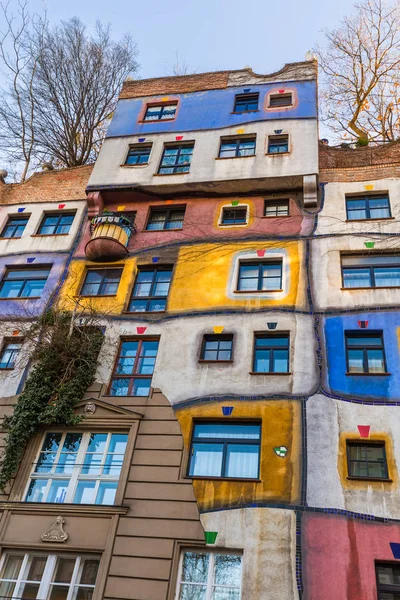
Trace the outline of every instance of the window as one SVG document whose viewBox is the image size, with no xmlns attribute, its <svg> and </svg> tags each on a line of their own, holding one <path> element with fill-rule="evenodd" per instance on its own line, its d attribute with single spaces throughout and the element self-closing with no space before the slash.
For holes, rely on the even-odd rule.
<svg viewBox="0 0 400 600">
<path fill-rule="evenodd" d="M 239 94 L 235 96 L 234 112 L 239 113 L 257 111 L 258 109 L 259 93 L 252 94 Z"/>
<path fill-rule="evenodd" d="M 146 396 L 149 394 L 159 343 L 157 339 L 142 338 L 122 341 L 117 358 L 111 383 L 110 395 L 114 396 Z"/>
<path fill-rule="evenodd" d="M 386 369 L 384 349 L 383 338 L 382 332 L 378 331 L 361 332 L 355 331 L 345 331 L 347 363 L 347 372 L 351 374 L 366 373 L 374 374 L 379 373 L 386 373 Z"/>
<path fill-rule="evenodd" d="M 244 261 L 239 263 L 238 291 L 254 292 L 257 291 L 278 291 L 282 289 L 282 260 L 278 261 L 270 261 L 250 262 Z"/>
<path fill-rule="evenodd" d="M 48 432 L 45 437 L 44 442 L 33 470 L 25 501 L 32 502 L 65 503 L 111 505 L 114 501 L 126 448 L 128 435 L 123 433 L 55 432 Z"/>
<path fill-rule="evenodd" d="M 150 216 L 146 228 L 148 230 L 167 230 L 182 229 L 184 216 L 185 212 L 185 208 L 175 208 L 167 209 L 151 208 Z"/>
<path fill-rule="evenodd" d="M 259 464 L 261 429 L 261 424 L 239 423 L 232 423 L 228 424 L 215 422 L 207 423 L 194 423 L 194 428 L 190 455 L 189 476 L 207 478 L 211 477 L 257 479 L 259 475 Z"/>
<path fill-rule="evenodd" d="M 22 552 L 7 552 L 2 556 L 0 575 L 0 597 L 9 599 L 32 598 L 39 600 L 78 599 L 92 600 L 99 566 L 99 558 L 92 556 L 86 556 L 76 557 L 70 554 L 60 555 L 50 555 L 42 553 L 26 554 Z"/>
<path fill-rule="evenodd" d="M 221 225 L 230 225 L 247 224 L 247 207 L 232 208 L 224 207 L 222 212 L 222 216 Z"/>
<path fill-rule="evenodd" d="M 126 158 L 125 164 L 128 165 L 135 165 L 135 166 L 148 164 L 152 146 L 152 144 L 139 144 L 135 145 L 131 145 L 129 148 L 128 154 Z"/>
<path fill-rule="evenodd" d="M 219 154 L 219 158 L 229 158 L 251 156 L 255 156 L 256 142 L 256 136 L 248 137 L 242 137 L 244 136 L 236 138 L 222 138 L 220 148 Z"/>
<path fill-rule="evenodd" d="M 38 233 L 40 235 L 57 235 L 68 234 L 70 230 L 72 224 L 76 213 L 68 213 L 58 212 L 60 213 L 48 214 L 44 216 L 39 228 Z"/>
<path fill-rule="evenodd" d="M 7 268 L 5 275 L 0 285 L 0 298 L 37 298 L 41 296 L 48 277 L 50 272 L 50 267 L 44 265 L 40 267 L 14 268 Z"/>
<path fill-rule="evenodd" d="M 144 267 L 140 267 L 136 278 L 129 307 L 129 312 L 161 312 L 166 310 L 166 301 L 168 294 L 172 276 L 172 267 L 163 266 L 158 268 Z"/>
<path fill-rule="evenodd" d="M 172 104 L 166 104 L 147 106 L 147 107 L 143 121 L 150 121 L 171 120 L 175 118 L 177 107 L 177 102 Z"/>
<path fill-rule="evenodd" d="M 221 600 L 240 600 L 241 596 L 242 562 L 242 556 L 237 554 L 186 550 L 181 554 L 176 600 L 204 600 L 208 599 Z"/>
<path fill-rule="evenodd" d="M 381 195 L 377 196 L 346 197 L 346 202 L 347 220 L 360 220 L 379 219 L 390 218 L 391 215 L 389 199 L 388 195 Z"/>
<path fill-rule="evenodd" d="M 385 443 L 377 443 L 353 442 L 347 441 L 347 448 L 348 476 L 363 479 L 388 479 L 388 472 L 385 448 Z"/>
<path fill-rule="evenodd" d="M 274 136 L 268 136 L 268 154 L 272 154 L 287 153 L 289 150 L 289 139 L 288 135 L 278 135 Z"/>
<path fill-rule="evenodd" d="M 281 200 L 277 201 L 265 201 L 264 210 L 264 217 L 278 217 L 289 216 L 289 200 Z"/>
<path fill-rule="evenodd" d="M 158 172 L 160 174 L 170 174 L 189 173 L 194 146 L 194 143 L 190 144 L 172 145 L 165 146 Z"/>
<path fill-rule="evenodd" d="M 253 372 L 258 373 L 289 373 L 289 335 L 256 334 L 255 338 L 254 357 Z"/>
<path fill-rule="evenodd" d="M 375 565 L 377 584 L 378 600 L 400 600 L 400 563 L 376 563 Z"/>
<path fill-rule="evenodd" d="M 280 93 L 276 94 L 270 94 L 269 99 L 269 107 L 272 108 L 284 107 L 291 106 L 292 104 L 292 94 L 290 93 Z"/>
<path fill-rule="evenodd" d="M 2 232 L 1 237 L 4 238 L 19 238 L 21 237 L 28 222 L 29 216 L 22 217 L 18 217 L 10 216 Z"/>
<path fill-rule="evenodd" d="M 215 361 L 219 362 L 224 361 L 232 361 L 233 339 L 233 335 L 204 335 L 201 350 L 201 360 L 208 361 Z"/>
<path fill-rule="evenodd" d="M 105 296 L 116 295 L 123 268 L 103 268 L 101 269 L 88 269 L 86 275 L 84 283 L 81 292 L 80 296 Z"/>
<path fill-rule="evenodd" d="M 1 351 L 0 358 L 0 369 L 12 369 L 14 368 L 20 351 L 22 346 L 22 341 L 7 341 L 4 345 Z"/>
<path fill-rule="evenodd" d="M 344 288 L 369 288 L 400 287 L 400 255 L 370 254 L 368 255 L 342 255 L 342 275 Z"/>
</svg>

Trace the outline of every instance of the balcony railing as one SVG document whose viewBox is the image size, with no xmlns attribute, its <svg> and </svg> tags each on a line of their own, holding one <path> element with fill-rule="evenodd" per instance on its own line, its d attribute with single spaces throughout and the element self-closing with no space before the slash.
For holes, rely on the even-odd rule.
<svg viewBox="0 0 400 600">
<path fill-rule="evenodd" d="M 132 233 L 136 231 L 135 227 L 128 217 L 120 213 L 112 212 L 106 212 L 93 218 L 90 224 L 90 229 L 91 239 L 86 243 L 85 252 L 88 259 L 94 261 L 113 261 L 121 259 L 128 254 L 127 246 Z"/>
</svg>

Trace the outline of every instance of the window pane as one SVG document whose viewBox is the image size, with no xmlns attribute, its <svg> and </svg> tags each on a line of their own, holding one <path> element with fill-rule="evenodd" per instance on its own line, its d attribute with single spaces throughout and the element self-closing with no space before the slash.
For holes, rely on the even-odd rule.
<svg viewBox="0 0 400 600">
<path fill-rule="evenodd" d="M 350 373 L 357 372 L 364 372 L 363 357 L 363 350 L 348 349 L 348 369 Z"/>
<path fill-rule="evenodd" d="M 114 503 L 117 487 L 117 482 L 100 482 L 99 488 L 96 500 L 96 504 L 105 505 L 113 505 Z"/>
<path fill-rule="evenodd" d="M 375 283 L 376 287 L 391 287 L 400 286 L 400 267 L 375 267 L 374 270 L 375 279 Z"/>
<path fill-rule="evenodd" d="M 94 503 L 94 489 L 97 482 L 91 481 L 80 481 L 77 486 L 74 498 L 73 503 L 84 504 L 90 504 Z"/>
<path fill-rule="evenodd" d="M 241 580 L 241 556 L 224 554 L 216 554 L 215 556 L 214 583 L 218 585 L 240 586 Z"/>
<path fill-rule="evenodd" d="M 137 396 L 148 396 L 150 389 L 151 384 L 151 380 L 150 378 L 148 379 L 134 379 L 132 391 L 132 395 Z"/>
<path fill-rule="evenodd" d="M 255 445 L 239 445 L 229 444 L 227 451 L 227 458 L 225 475 L 228 477 L 249 478 L 258 478 L 258 465 L 259 447 Z"/>
<path fill-rule="evenodd" d="M 53 480 L 51 483 L 49 492 L 45 502 L 57 503 L 61 503 L 65 502 L 65 499 L 69 482 L 69 480 Z"/>
<path fill-rule="evenodd" d="M 110 389 L 111 396 L 127 396 L 128 394 L 129 385 L 130 381 L 129 379 L 116 379 L 112 381 L 111 391 Z"/>
<path fill-rule="evenodd" d="M 238 600 L 240 599 L 240 595 L 239 589 L 231 588 L 227 588 L 215 587 L 214 590 L 212 597 L 212 600 Z"/>
<path fill-rule="evenodd" d="M 191 552 L 185 552 L 183 560 L 182 575 L 182 581 L 194 583 L 207 583 L 209 563 L 210 555 Z"/>
<path fill-rule="evenodd" d="M 57 563 L 55 575 L 53 581 L 55 583 L 71 583 L 72 575 L 74 570 L 76 559 L 74 558 L 58 558 Z"/>
<path fill-rule="evenodd" d="M 270 350 L 261 350 L 257 349 L 255 353 L 255 360 L 254 371 L 257 372 L 266 372 L 266 373 L 270 371 Z"/>
<path fill-rule="evenodd" d="M 370 277 L 370 269 L 347 269 L 343 268 L 343 284 L 345 288 L 371 287 L 372 283 Z"/>
<path fill-rule="evenodd" d="M 367 351 L 368 369 L 370 373 L 385 372 L 385 366 L 384 362 L 383 351 L 378 349 L 368 349 Z"/>
<path fill-rule="evenodd" d="M 378 579 L 379 583 L 390 585 L 400 585 L 400 568 L 394 565 L 390 566 L 378 565 L 377 568 Z"/>
<path fill-rule="evenodd" d="M 180 588 L 180 593 L 179 600 L 206 600 L 206 586 L 193 585 L 189 584 L 183 583 Z"/>
<path fill-rule="evenodd" d="M 36 600 L 39 588 L 39 584 L 23 583 L 20 588 L 20 589 L 19 593 L 21 598 L 25 600 Z"/>
<path fill-rule="evenodd" d="M 44 496 L 48 480 L 42 479 L 33 479 L 30 484 L 29 487 L 25 501 L 29 502 L 44 502 Z"/>
<path fill-rule="evenodd" d="M 217 423 L 196 423 L 194 430 L 194 438 L 234 439 L 252 439 L 256 440 L 260 439 L 260 425 L 257 424 L 253 425 L 246 425 L 238 424 L 232 425 Z"/>
<path fill-rule="evenodd" d="M 0 294 L 0 298 L 18 298 L 23 287 L 23 281 L 4 281 L 1 287 Z"/>
<path fill-rule="evenodd" d="M 1 573 L 1 579 L 17 579 L 25 555 L 20 555 L 7 555 L 7 556 L 3 565 Z"/>
<path fill-rule="evenodd" d="M 80 585 L 95 585 L 99 566 L 99 560 L 93 559 L 85 558 L 87 559 L 81 559 L 82 570 L 79 582 Z"/>
<path fill-rule="evenodd" d="M 220 477 L 221 475 L 223 450 L 223 444 L 218 444 L 194 443 L 192 447 L 192 454 L 190 466 L 190 475 L 194 476 L 215 477 Z"/>
<path fill-rule="evenodd" d="M 273 371 L 278 373 L 281 372 L 288 372 L 288 351 L 286 350 L 274 350 L 273 357 Z"/>
</svg>

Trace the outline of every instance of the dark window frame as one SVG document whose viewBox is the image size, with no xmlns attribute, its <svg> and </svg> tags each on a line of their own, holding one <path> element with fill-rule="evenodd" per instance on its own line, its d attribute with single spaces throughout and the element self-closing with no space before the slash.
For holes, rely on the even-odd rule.
<svg viewBox="0 0 400 600">
<path fill-rule="evenodd" d="M 150 388 L 154 372 L 154 368 L 152 374 L 141 374 L 136 372 L 139 362 L 142 357 L 141 354 L 143 346 L 143 342 L 151 342 L 158 341 L 157 353 L 155 359 L 156 362 L 159 349 L 160 336 L 132 336 L 130 337 L 126 337 L 120 338 L 120 341 L 115 359 L 111 376 L 108 388 L 108 395 L 114 397 L 119 397 L 111 394 L 113 382 L 119 379 L 130 379 L 128 386 L 128 393 L 125 397 L 134 397 L 131 393 L 135 383 L 135 379 L 150 380 Z M 121 352 L 124 342 L 134 342 L 138 341 L 138 347 L 131 374 L 121 374 L 117 373 L 118 362 L 121 357 Z"/>
<path fill-rule="evenodd" d="M 367 374 L 374 376 L 388 375 L 384 340 L 383 330 L 370 330 L 362 332 L 357 330 L 347 330 L 344 332 L 345 338 L 346 368 L 347 374 L 358 376 Z M 368 359 L 367 350 L 369 349 L 382 350 L 383 361 L 385 370 L 381 372 L 369 372 L 368 367 Z M 349 359 L 348 350 L 350 349 L 363 350 L 363 372 L 349 371 Z M 382 343 L 380 344 L 364 346 L 361 341 L 360 346 L 354 345 L 348 345 L 348 338 L 360 338 L 360 340 L 367 337 L 379 337 Z"/>
<path fill-rule="evenodd" d="M 146 105 L 142 119 L 142 122 L 149 123 L 154 122 L 158 123 L 159 122 L 171 121 L 175 120 L 178 108 L 178 104 L 179 104 L 177 100 L 171 101 L 156 103 L 150 103 L 146 104 Z M 147 114 L 149 109 L 153 109 L 154 108 L 160 108 L 159 118 L 155 119 L 146 119 Z M 175 111 L 173 117 L 168 117 L 164 119 L 162 117 L 164 113 L 164 109 L 172 106 L 175 106 Z"/>
<path fill-rule="evenodd" d="M 218 155 L 218 159 L 225 160 L 223 159 L 243 158 L 252 157 L 256 156 L 256 150 L 257 140 L 256 135 L 241 135 L 241 136 L 226 138 L 222 137 L 220 140 L 220 145 Z M 224 144 L 233 144 L 234 142 L 236 145 L 235 152 L 235 156 L 225 156 L 221 155 L 222 148 Z M 242 150 L 241 145 L 243 143 L 247 143 L 250 142 L 254 142 L 253 154 L 240 155 L 240 151 Z"/>
<path fill-rule="evenodd" d="M 278 93 L 273 92 L 268 95 L 268 107 L 266 108 L 283 108 L 292 107 L 294 103 L 293 100 L 293 92 L 290 92 Z M 271 104 L 271 98 L 287 98 L 290 97 L 290 103 L 280 104 Z"/>
<path fill-rule="evenodd" d="M 5 353 L 9 345 L 18 345 L 20 349 L 12 351 L 10 358 L 7 363 L 7 366 L 3 367 L 0 366 L 0 373 L 1 372 L 15 369 L 16 362 L 21 351 L 23 346 L 23 338 L 19 337 L 7 337 L 3 339 L 3 343 L 0 349 L 0 365 L 2 364 L 3 360 L 4 353 Z M 12 366 L 8 366 L 10 365 L 11 358 L 14 358 Z"/>
<path fill-rule="evenodd" d="M 234 334 L 225 334 L 204 334 L 202 339 L 199 362 L 213 363 L 229 363 L 233 362 L 234 338 Z M 204 358 L 205 354 L 207 350 L 207 341 L 214 342 L 218 342 L 218 347 L 216 351 L 218 356 L 220 352 L 227 351 L 225 350 L 221 350 L 219 346 L 219 342 L 224 341 L 231 341 L 230 355 L 230 359 L 212 359 Z"/>
<path fill-rule="evenodd" d="M 23 216 L 17 215 L 9 215 L 5 224 L 1 232 L 0 239 L 20 239 L 22 236 L 29 221 L 31 214 Z M 22 226 L 17 224 L 18 221 L 26 221 L 26 222 L 20 235 L 14 235 L 18 230 L 18 228 Z M 13 227 L 13 234 L 5 236 L 4 234 L 8 227 Z"/>
<path fill-rule="evenodd" d="M 290 216 L 290 200 L 287 198 L 285 198 L 281 200 L 277 200 L 265 199 L 264 202 L 264 208 L 263 217 L 268 218 L 284 218 Z M 277 207 L 276 214 L 275 215 L 267 215 L 266 212 L 267 206 L 276 206 L 281 205 L 284 204 L 287 206 L 287 214 L 277 214 L 278 213 L 278 209 Z"/>
<path fill-rule="evenodd" d="M 359 256 L 367 259 L 369 255 L 370 256 L 376 256 L 378 253 L 373 253 L 367 254 L 362 253 L 358 254 L 341 254 L 341 266 L 342 284 L 342 288 L 346 290 L 369 289 L 396 289 L 400 286 L 376 286 L 375 274 L 374 270 L 378 268 L 393 268 L 393 264 L 389 263 L 385 264 L 384 263 L 375 265 L 367 262 L 363 265 L 347 266 L 343 265 L 342 259 L 345 257 L 354 257 Z M 351 271 L 349 270 L 356 271 L 361 269 L 369 270 L 370 286 L 355 287 L 345 286 L 344 270 Z M 399 256 L 399 267 L 400 265 L 400 254 L 393 253 L 387 256 Z"/>
<path fill-rule="evenodd" d="M 275 155 L 286 154 L 290 152 L 289 141 L 289 134 L 277 134 L 275 135 L 269 135 L 268 138 L 267 155 Z M 271 147 L 281 146 L 285 145 L 286 149 L 287 150 L 271 151 Z M 279 144 L 278 140 L 282 140 Z M 284 141 L 286 141 L 286 144 L 283 144 Z"/>
<path fill-rule="evenodd" d="M 273 332 L 267 331 L 265 332 L 255 332 L 253 342 L 252 372 L 254 374 L 261 374 L 267 376 L 273 374 L 281 375 L 290 374 L 290 361 L 291 357 L 290 352 L 290 332 L 286 331 L 271 333 Z M 257 349 L 256 344 L 256 340 L 260 338 L 266 338 L 270 339 L 277 338 L 287 338 L 287 346 L 266 346 L 266 348 L 269 352 L 269 363 L 270 371 L 256 371 L 256 353 Z M 274 350 L 287 350 L 287 371 L 280 371 L 270 370 L 274 363 Z"/>
<path fill-rule="evenodd" d="M 259 112 L 259 99 L 260 95 L 258 91 L 253 93 L 244 93 L 235 95 L 233 113 L 237 114 L 241 114 L 251 112 Z M 250 104 L 254 104 L 256 100 L 257 107 L 253 109 L 249 109 L 248 106 Z M 237 110 L 242 105 L 246 107 L 244 110 Z"/>
<path fill-rule="evenodd" d="M 123 272 L 124 266 L 116 266 L 114 267 L 108 266 L 106 267 L 89 267 L 85 269 L 84 276 L 80 289 L 79 296 L 88 298 L 93 297 L 93 298 L 100 297 L 115 297 L 117 294 Z M 103 294 L 99 293 L 95 294 L 87 294 L 83 293 L 86 282 L 87 277 L 90 271 L 110 271 L 112 270 L 120 270 L 120 275 L 116 292 L 113 294 Z M 107 285 L 104 280 L 105 280 L 105 275 L 102 275 L 101 281 L 99 285 L 99 292 L 104 285 Z"/>
<path fill-rule="evenodd" d="M 252 294 L 260 292 L 265 293 L 282 291 L 283 279 L 283 259 L 258 260 L 239 260 L 238 270 L 238 274 L 235 292 L 242 293 L 248 293 Z M 262 283 L 263 279 L 262 274 L 262 267 L 269 264 L 272 265 L 280 265 L 280 287 L 272 289 L 262 289 Z M 258 266 L 258 273 L 257 290 L 243 290 L 239 289 L 241 277 L 241 266 Z"/>
<path fill-rule="evenodd" d="M 195 144 L 195 142 L 186 142 L 184 143 L 170 143 L 164 144 L 163 150 L 158 169 L 157 175 L 177 175 L 186 174 L 190 173 L 190 169 L 192 161 Z M 175 158 L 175 162 L 172 164 L 162 164 L 165 157 L 166 150 L 170 149 L 175 147 L 177 151 Z M 183 148 L 191 148 L 192 152 L 187 154 L 190 158 L 190 160 L 183 163 L 179 163 L 179 159 L 181 155 Z M 161 173 L 162 169 L 171 169 L 174 171 L 171 173 Z M 185 167 L 189 168 L 185 171 L 179 171 L 177 170 Z"/>
<path fill-rule="evenodd" d="M 42 217 L 36 235 L 45 237 L 46 236 L 69 235 L 72 226 L 76 216 L 77 212 L 76 210 L 64 211 L 45 212 Z M 72 222 L 67 226 L 69 227 L 68 232 L 64 233 L 58 233 L 57 230 L 60 226 L 61 219 L 66 216 L 73 217 Z M 55 225 L 45 225 L 46 218 L 57 218 L 57 221 Z M 53 233 L 42 233 L 41 230 L 45 227 L 53 227 L 54 229 Z M 65 225 L 61 225 L 61 227 L 65 227 Z"/>
<path fill-rule="evenodd" d="M 132 311 L 131 308 L 132 301 L 137 300 L 145 300 L 149 306 L 152 301 L 159 299 L 167 301 L 170 288 L 169 288 L 167 296 L 155 296 L 151 294 L 148 296 L 134 296 L 135 287 L 137 282 L 137 278 L 140 271 L 152 271 L 153 275 L 150 288 L 150 292 L 153 292 L 157 283 L 156 278 L 156 274 L 159 272 L 170 272 L 171 274 L 169 285 L 171 285 L 173 276 L 173 271 L 174 265 L 166 265 L 162 264 L 154 267 L 149 265 L 140 265 L 137 267 L 137 271 L 132 290 L 129 300 L 127 312 L 134 314 L 155 314 L 163 312 L 166 312 L 166 308 L 162 311 L 152 311 L 148 310 L 144 311 Z"/>
<path fill-rule="evenodd" d="M 2 277 L 0 281 L 0 295 L 5 282 L 8 281 L 7 276 L 8 272 L 23 271 L 33 271 L 31 272 L 39 271 L 48 270 L 48 274 L 45 280 L 43 277 L 36 279 L 34 277 L 30 278 L 20 279 L 11 279 L 14 281 L 22 281 L 24 282 L 18 295 L 19 296 L 5 297 L 0 296 L 1 300 L 6 300 L 33 299 L 38 299 L 43 296 L 23 296 L 22 293 L 28 281 L 36 281 L 45 282 L 42 289 L 42 293 L 49 278 L 51 271 L 53 265 L 45 264 L 38 264 L 33 266 L 31 265 L 24 266 L 20 265 L 15 265 L 6 266 L 5 270 Z"/>
<path fill-rule="evenodd" d="M 347 475 L 349 479 L 361 480 L 374 480 L 376 481 L 389 480 L 389 474 L 386 449 L 385 441 L 368 441 L 346 440 Z M 383 463 L 379 463 L 379 461 L 368 461 L 367 455 L 365 456 L 365 460 L 351 458 L 351 447 L 376 447 L 383 448 L 383 455 L 384 461 Z M 369 464 L 377 464 L 384 464 L 385 470 L 385 475 L 382 477 L 375 477 L 369 474 L 368 469 Z M 368 475 L 363 476 L 351 474 L 351 463 L 365 463 Z"/>
<path fill-rule="evenodd" d="M 393 568 L 400 568 L 400 562 L 380 561 L 375 561 L 375 571 L 377 592 L 378 596 L 377 595 L 378 600 L 381 600 L 382 596 L 381 596 L 380 592 L 387 593 L 397 593 L 400 597 L 400 584 L 384 584 L 379 582 L 378 567 Z"/>
<path fill-rule="evenodd" d="M 183 225 L 186 211 L 186 205 L 177 206 L 170 207 L 160 206 L 162 207 L 154 206 L 155 207 L 150 206 L 145 228 L 145 231 L 179 231 L 183 229 Z M 155 229 L 149 229 L 153 214 L 159 212 L 165 212 L 166 216 L 163 228 Z M 171 222 L 170 215 L 174 212 L 183 212 L 182 225 L 181 227 L 171 228 L 167 228 L 166 224 Z"/>
<path fill-rule="evenodd" d="M 221 220 L 219 224 L 226 227 L 240 225 L 246 225 L 248 222 L 248 205 L 244 206 L 239 206 L 235 207 L 231 206 L 226 206 L 222 207 Z M 234 222 L 228 222 L 224 221 L 225 212 L 226 213 L 230 211 L 234 213 L 237 212 L 245 213 L 245 217 L 244 220 L 236 222 L 236 218 L 234 216 Z"/>
<path fill-rule="evenodd" d="M 136 144 L 129 144 L 128 152 L 125 159 L 124 166 L 143 166 L 148 165 L 150 161 L 149 161 L 152 149 L 153 143 L 140 143 Z M 147 161 L 143 162 L 129 163 L 128 161 L 131 155 L 137 156 L 139 158 L 143 155 L 147 155 Z"/>
<path fill-rule="evenodd" d="M 384 193 L 380 194 L 353 195 L 345 195 L 346 215 L 346 220 L 351 221 L 349 222 L 356 221 L 379 220 L 391 219 L 392 217 L 391 207 L 389 195 L 388 193 Z M 371 209 L 369 204 L 371 200 L 376 200 L 379 199 L 383 199 L 387 200 L 387 208 L 389 213 L 389 217 L 371 217 Z M 365 209 L 356 209 L 356 211 L 365 210 L 366 216 L 365 218 L 349 219 L 349 212 L 351 212 L 351 208 L 349 211 L 348 202 L 353 201 L 365 201 Z"/>
<path fill-rule="evenodd" d="M 245 481 L 252 481 L 259 480 L 260 476 L 261 460 L 262 424 L 262 420 L 249 420 L 243 419 L 239 420 L 229 420 L 229 425 L 236 425 L 240 426 L 247 425 L 254 425 L 259 427 L 259 437 L 257 440 L 246 438 L 207 438 L 203 437 L 199 438 L 195 438 L 195 428 L 197 424 L 204 425 L 208 424 L 212 425 L 227 424 L 226 422 L 219 419 L 211 419 L 203 420 L 195 419 L 192 423 L 191 439 L 190 446 L 189 457 L 186 475 L 193 479 L 218 480 L 223 480 L 232 481 L 236 480 Z M 258 473 L 257 477 L 230 477 L 226 475 L 226 463 L 228 444 L 237 445 L 251 445 L 258 446 L 259 450 L 258 455 Z M 202 444 L 200 443 L 209 444 L 223 445 L 223 453 L 221 467 L 221 476 L 194 475 L 190 474 L 192 455 L 193 457 L 193 443 Z"/>
</svg>

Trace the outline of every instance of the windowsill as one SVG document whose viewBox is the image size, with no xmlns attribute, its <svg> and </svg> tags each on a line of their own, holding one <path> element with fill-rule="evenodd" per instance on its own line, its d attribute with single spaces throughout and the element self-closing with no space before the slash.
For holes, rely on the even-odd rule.
<svg viewBox="0 0 400 600">
<path fill-rule="evenodd" d="M 290 216 L 292 215 L 272 215 L 270 216 L 264 215 L 260 218 L 267 219 L 285 218 L 291 217 Z M 300 217 L 301 217 L 301 215 L 297 215 Z"/>
<path fill-rule="evenodd" d="M 286 155 L 290 154 L 290 151 L 287 151 L 283 152 L 271 152 L 273 153 L 267 152 L 266 155 L 269 156 L 279 156 Z"/>
<path fill-rule="evenodd" d="M 289 376 L 293 374 L 290 372 L 252 372 L 252 371 L 248 373 L 251 375 L 252 375 L 275 376 Z"/>
<path fill-rule="evenodd" d="M 7 240 L 16 239 L 20 239 L 23 237 L 21 236 L 14 236 L 10 237 L 1 237 L 0 240 Z"/>
<path fill-rule="evenodd" d="M 364 373 L 346 372 L 345 374 L 348 376 L 370 376 L 368 377 L 374 376 L 372 377 L 381 376 L 390 376 L 391 374 L 390 372 L 372 373 Z"/>
<path fill-rule="evenodd" d="M 202 359 L 198 359 L 199 364 L 200 363 L 213 364 L 221 364 L 228 363 L 226 364 L 233 363 L 233 359 L 227 360 L 212 360 Z"/>
<path fill-rule="evenodd" d="M 400 286 L 384 286 L 380 287 L 341 287 L 340 289 L 343 291 L 362 290 L 383 290 L 400 289 Z"/>
<path fill-rule="evenodd" d="M 24 300 L 35 300 L 43 298 L 40 296 L 36 296 L 38 297 L 14 297 L 4 298 L 0 298 L 0 301 L 7 301 Z"/>
<path fill-rule="evenodd" d="M 266 110 L 275 111 L 279 111 L 287 109 L 291 109 L 295 106 L 292 104 L 291 105 L 277 106 L 268 106 L 267 105 Z"/>
<path fill-rule="evenodd" d="M 92 295 L 87 295 L 77 294 L 79 295 L 75 295 L 74 298 L 105 298 L 114 297 L 114 298 L 118 295 L 116 294 Z"/>
<path fill-rule="evenodd" d="M 59 234 L 31 234 L 31 237 L 54 237 L 67 236 L 70 234 L 68 233 L 61 233 Z"/>
<path fill-rule="evenodd" d="M 253 158 L 257 155 L 255 154 L 251 155 L 238 156 L 230 157 L 216 157 L 215 160 L 227 160 L 238 159 L 249 158 Z"/>
<path fill-rule="evenodd" d="M 5 368 L 0 368 L 0 373 L 1 373 L 5 371 L 11 371 L 15 369 L 15 367 L 9 367 Z"/>
<path fill-rule="evenodd" d="M 238 290 L 234 290 L 234 293 L 237 294 L 264 294 L 272 292 L 282 292 L 285 290 L 281 289 L 275 289 L 271 290 L 258 290 L 254 291 Z"/>
<path fill-rule="evenodd" d="M 135 165 L 127 164 L 120 164 L 120 167 L 127 168 L 138 168 L 145 167 L 149 166 L 149 161 L 148 163 L 144 163 Z"/>
<path fill-rule="evenodd" d="M 141 233 L 155 233 L 175 231 L 181 231 L 184 229 L 182 228 L 175 228 L 173 229 L 145 229 L 141 230 Z"/>
<path fill-rule="evenodd" d="M 175 117 L 173 118 L 164 119 L 150 120 L 142 120 L 136 121 L 141 124 L 157 123 L 161 123 L 175 121 Z"/>
<path fill-rule="evenodd" d="M 85 504 L 77 504 L 67 503 L 63 504 L 57 503 L 40 503 L 21 501 L 7 501 L 5 502 L 0 502 L 0 509 L 4 510 L 21 511 L 26 512 L 30 509 L 34 512 L 50 512 L 58 515 L 61 509 L 62 514 L 79 512 L 82 513 L 90 513 L 90 515 L 96 516 L 96 514 L 103 515 L 124 515 L 129 511 L 129 507 L 121 505 L 107 505 Z"/>
<path fill-rule="evenodd" d="M 125 310 L 121 311 L 121 314 L 134 315 L 138 315 L 136 316 L 140 317 L 140 315 L 151 315 L 164 314 L 166 313 L 165 309 L 164 311 L 134 311 Z"/>
<path fill-rule="evenodd" d="M 347 480 L 356 481 L 383 482 L 392 483 L 393 481 L 392 479 L 388 478 L 379 478 L 365 477 L 347 476 L 346 478 Z"/>
<path fill-rule="evenodd" d="M 173 176 L 180 175 L 178 176 L 186 175 L 190 174 L 190 171 L 186 172 L 168 173 L 157 173 L 153 174 L 153 177 L 164 177 Z"/>
<path fill-rule="evenodd" d="M 381 218 L 360 219 L 346 219 L 345 223 L 360 222 L 381 221 L 394 220 L 395 220 L 395 217 L 383 217 Z"/>
<path fill-rule="evenodd" d="M 198 480 L 211 481 L 236 482 L 234 481 L 241 482 L 258 483 L 262 481 L 261 479 L 257 478 L 244 478 L 216 477 L 196 476 L 192 476 L 188 475 L 183 478 L 188 479 Z"/>
<path fill-rule="evenodd" d="M 237 114 L 237 115 L 241 114 L 256 113 L 261 111 L 258 109 L 253 109 L 255 110 L 239 111 L 232 111 L 231 114 Z"/>
<path fill-rule="evenodd" d="M 248 223 L 246 222 L 242 223 L 231 224 L 223 223 L 219 223 L 218 226 L 223 227 L 243 227 L 248 225 Z"/>
</svg>

